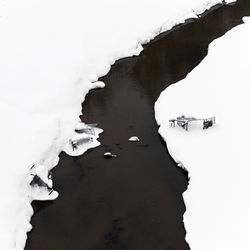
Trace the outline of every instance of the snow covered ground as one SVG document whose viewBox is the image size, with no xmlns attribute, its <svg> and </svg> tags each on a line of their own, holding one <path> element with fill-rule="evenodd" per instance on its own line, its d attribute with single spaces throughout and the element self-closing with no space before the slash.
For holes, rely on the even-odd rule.
<svg viewBox="0 0 250 250">
<path fill-rule="evenodd" d="M 48 177 L 49 170 L 57 164 L 59 153 L 64 149 L 69 152 L 68 145 L 69 140 L 74 134 L 74 129 L 79 120 L 81 112 L 81 104 L 90 89 L 105 86 L 100 82 L 96 82 L 100 76 L 105 75 L 116 60 L 125 56 L 138 55 L 142 49 L 141 43 L 145 43 L 163 31 L 171 29 L 175 25 L 183 22 L 188 18 L 193 18 L 215 4 L 223 2 L 220 0 L 194 0 L 190 1 L 182 0 L 148 0 L 144 1 L 136 0 L 109 0 L 105 1 L 59 0 L 50 1 L 46 0 L 0 0 L 0 109 L 1 123 L 0 136 L 1 140 L 0 193 L 1 204 L 0 209 L 0 249 L 9 250 L 23 249 L 26 241 L 26 232 L 30 230 L 31 226 L 29 222 L 33 212 L 30 204 L 33 199 L 55 199 L 58 194 L 54 191 L 50 197 L 45 191 L 47 187 L 52 188 L 52 182 Z M 36 174 L 40 176 L 42 181 L 48 186 L 41 188 L 29 186 L 32 178 Z M 86 145 L 80 153 L 99 144 L 96 140 Z"/>
<path fill-rule="evenodd" d="M 184 221 L 187 232 L 186 238 L 192 250 L 207 250 L 238 249 L 245 250 L 250 249 L 249 233 L 250 217 L 250 187 L 249 176 L 250 172 L 248 160 L 249 152 L 250 131 L 247 126 L 250 122 L 249 114 L 250 100 L 249 96 L 250 90 L 249 60 L 250 56 L 250 18 L 244 18 L 245 23 L 235 28 L 222 37 L 214 41 L 209 47 L 208 56 L 183 80 L 167 88 L 161 94 L 155 105 L 157 123 L 160 125 L 159 132 L 166 141 L 169 152 L 177 162 L 181 162 L 189 173 L 190 183 L 184 197 L 187 209 L 184 217 Z M 216 114 L 217 121 L 214 127 L 202 131 L 202 124 L 191 125 L 188 132 L 179 127 L 171 128 L 168 120 L 182 114 L 205 118 Z"/>
</svg>

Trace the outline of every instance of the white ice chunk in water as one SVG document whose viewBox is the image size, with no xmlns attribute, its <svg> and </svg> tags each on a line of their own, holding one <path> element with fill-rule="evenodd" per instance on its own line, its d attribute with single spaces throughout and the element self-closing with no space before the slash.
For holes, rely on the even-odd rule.
<svg viewBox="0 0 250 250">
<path fill-rule="evenodd" d="M 129 138 L 129 141 L 134 142 L 140 141 L 138 137 L 137 136 L 133 136 Z"/>
<path fill-rule="evenodd" d="M 116 157 L 118 156 L 113 154 L 110 152 L 105 152 L 104 155 L 105 158 L 109 158 Z"/>
</svg>

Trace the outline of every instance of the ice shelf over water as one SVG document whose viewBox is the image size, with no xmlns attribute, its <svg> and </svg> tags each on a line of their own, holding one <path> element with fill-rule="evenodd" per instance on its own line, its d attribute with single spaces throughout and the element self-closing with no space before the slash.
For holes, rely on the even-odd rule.
<svg viewBox="0 0 250 250">
<path fill-rule="evenodd" d="M 138 55 L 142 49 L 141 43 L 147 43 L 158 34 L 173 27 L 189 18 L 195 18 L 204 11 L 223 0 L 140 0 L 94 0 L 90 1 L 84 0 L 0 0 L 0 115 L 1 119 L 0 136 L 1 140 L 0 195 L 1 202 L 0 211 L 0 249 L 7 250 L 20 250 L 24 248 L 26 240 L 26 233 L 31 229 L 30 220 L 33 213 L 30 201 L 37 199 L 56 198 L 57 193 L 49 197 L 45 192 L 46 187 L 52 188 L 52 181 L 46 177 L 51 169 L 58 164 L 58 154 L 64 149 L 69 152 L 67 146 L 81 115 L 81 104 L 89 90 L 98 87 L 104 87 L 103 83 L 97 81 L 99 77 L 105 75 L 116 60 L 127 56 Z M 30 185 L 30 174 L 40 174 L 44 189 L 40 189 Z M 94 144 L 89 143 L 81 153 L 99 144 L 95 139 Z"/>
<path fill-rule="evenodd" d="M 238 249 L 245 250 L 250 249 L 249 233 L 250 217 L 250 183 L 249 179 L 250 169 L 248 160 L 249 152 L 250 131 L 248 127 L 250 120 L 249 116 L 250 98 L 250 76 L 249 71 L 250 65 L 249 61 L 250 55 L 250 18 L 244 18 L 244 24 L 238 26 L 210 44 L 208 55 L 185 79 L 167 88 L 161 94 L 155 105 L 156 119 L 160 126 L 159 132 L 166 142 L 169 151 L 176 162 L 181 162 L 189 173 L 190 181 L 187 191 L 183 194 L 187 210 L 184 216 L 184 221 L 187 232 L 186 238 L 192 250 L 233 250 Z M 204 117 L 216 115 L 216 124 L 211 128 L 203 131 L 200 126 L 190 125 L 188 132 L 179 127 L 171 128 L 168 120 L 181 114 Z"/>
</svg>

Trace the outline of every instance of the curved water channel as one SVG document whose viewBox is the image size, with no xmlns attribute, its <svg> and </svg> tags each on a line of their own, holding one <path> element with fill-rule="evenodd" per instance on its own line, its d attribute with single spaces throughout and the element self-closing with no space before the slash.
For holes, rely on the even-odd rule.
<svg viewBox="0 0 250 250">
<path fill-rule="evenodd" d="M 97 122 L 105 131 L 100 138 L 102 145 L 80 157 L 71 157 L 61 153 L 59 166 L 53 171 L 55 188 L 61 194 L 55 202 L 33 202 L 35 213 L 32 219 L 33 229 L 28 235 L 26 250 L 96 250 L 109 249 L 150 250 L 186 250 L 190 248 L 185 241 L 185 231 L 183 223 L 183 214 L 185 210 L 182 194 L 187 188 L 188 182 L 187 174 L 176 167 L 157 131 L 158 129 L 154 116 L 154 104 L 160 94 L 167 86 L 184 78 L 206 56 L 209 43 L 214 39 L 221 36 L 233 27 L 241 23 L 241 18 L 250 14 L 250 0 L 239 0 L 237 4 L 228 6 L 217 6 L 197 20 L 189 20 L 183 25 L 177 27 L 159 36 L 147 45 L 140 56 L 120 60 L 113 65 L 109 74 L 101 79 L 106 83 L 106 88 L 92 91 L 87 97 L 83 107 L 83 121 L 89 123 Z M 103 155 L 107 150 L 119 156 L 110 160 L 104 159 Z M 128 138 L 136 134 L 142 141 L 134 143 L 128 142 Z"/>
</svg>

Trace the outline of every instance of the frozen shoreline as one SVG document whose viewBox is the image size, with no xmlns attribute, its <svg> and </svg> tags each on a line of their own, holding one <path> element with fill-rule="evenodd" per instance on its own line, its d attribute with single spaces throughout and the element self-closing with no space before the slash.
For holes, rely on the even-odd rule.
<svg viewBox="0 0 250 250">
<path fill-rule="evenodd" d="M 159 132 L 166 142 L 169 151 L 176 162 L 182 162 L 189 172 L 190 182 L 187 190 L 183 195 L 187 209 L 184 215 L 184 222 L 187 232 L 186 238 L 192 250 L 229 249 L 249 249 L 248 233 L 250 201 L 247 197 L 249 188 L 247 159 L 248 151 L 247 143 L 250 137 L 247 128 L 239 128 L 238 117 L 244 117 L 244 124 L 248 123 L 247 108 L 249 104 L 249 78 L 248 74 L 249 42 L 249 29 L 250 25 L 249 18 L 244 18 L 245 23 L 233 29 L 221 38 L 214 41 L 209 47 L 208 56 L 183 80 L 167 88 L 160 96 L 155 105 L 156 119 L 160 126 Z M 217 124 L 213 127 L 203 131 L 199 124 L 191 126 L 189 132 L 177 127 L 171 129 L 168 120 L 182 114 L 200 117 L 208 117 L 216 114 Z M 175 99 L 179 100 L 177 105 Z"/>
<path fill-rule="evenodd" d="M 123 6 L 111 1 L 110 6 L 102 6 L 98 3 L 100 11 L 109 7 L 115 8 L 116 17 L 120 22 L 116 28 L 112 21 L 100 13 L 99 19 L 90 28 L 86 27 L 81 33 L 82 27 L 81 23 L 88 23 L 88 16 L 82 16 L 82 5 L 77 1 L 70 5 L 66 2 L 60 3 L 61 8 L 58 12 L 57 2 L 48 7 L 46 2 L 35 5 L 32 1 L 20 2 L 15 1 L 7 3 L 1 0 L 1 15 L 0 28 L 3 38 L 0 43 L 2 58 L 0 62 L 1 68 L 1 86 L 0 106 L 2 122 L 1 132 L 2 144 L 1 148 L 3 163 L 2 170 L 4 174 L 1 180 L 1 196 L 3 204 L 0 211 L 1 231 L 0 246 L 4 249 L 23 249 L 26 238 L 26 232 L 31 229 L 29 221 L 33 212 L 29 202 L 38 198 L 27 182 L 30 168 L 32 164 L 43 165 L 49 170 L 57 164 L 59 155 L 68 139 L 72 136 L 73 130 L 79 119 L 81 104 L 89 90 L 98 86 L 94 83 L 98 78 L 108 72 L 112 63 L 123 57 L 139 54 L 142 49 L 141 44 L 149 41 L 158 34 L 173 27 L 189 18 L 195 18 L 209 7 L 223 1 L 207 1 L 204 6 L 201 1 L 194 1 L 194 6 L 182 5 L 183 10 L 179 9 L 181 1 L 166 13 L 163 7 L 169 7 L 167 3 L 159 1 L 159 5 L 156 9 L 157 16 L 150 16 L 156 3 L 150 3 L 143 7 L 145 11 L 136 26 L 131 30 L 141 7 L 140 3 L 133 4 L 134 10 L 130 16 L 131 20 L 124 20 L 119 18 L 119 14 L 124 11 Z M 99 40 L 92 37 L 93 30 L 99 30 L 101 20 L 105 28 L 105 37 L 108 30 L 111 38 L 115 30 L 123 30 L 122 36 L 113 37 L 112 41 L 106 40 L 102 41 L 102 47 L 99 46 Z M 90 12 L 96 13 L 95 3 L 88 5 Z M 82 44 L 87 48 L 95 48 L 95 51 L 85 51 Z M 13 117 L 16 107 L 20 108 L 19 113 Z M 15 160 L 12 156 L 12 149 L 15 144 Z M 71 24 L 65 16 L 73 18 Z M 3 191 L 5 186 L 9 187 L 7 193 Z M 54 20 L 54 13 L 57 13 L 58 19 Z M 129 32 L 125 27 L 130 27 Z"/>
</svg>

